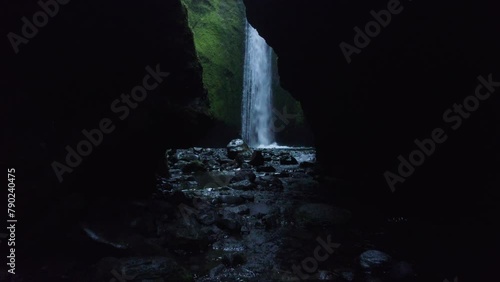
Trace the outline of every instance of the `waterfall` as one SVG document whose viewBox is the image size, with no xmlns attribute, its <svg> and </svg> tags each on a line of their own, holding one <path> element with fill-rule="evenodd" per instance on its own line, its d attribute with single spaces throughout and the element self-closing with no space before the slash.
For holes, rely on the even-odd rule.
<svg viewBox="0 0 500 282">
<path fill-rule="evenodd" d="M 272 69 L 271 65 L 272 51 L 265 41 L 251 25 L 247 21 L 246 26 L 246 44 L 244 70 L 243 99 L 242 104 L 242 139 L 249 145 L 253 147 L 264 146 L 268 146 L 274 143 L 274 134 L 271 129 L 272 109 L 272 91 L 271 87 L 272 83 Z"/>
</svg>

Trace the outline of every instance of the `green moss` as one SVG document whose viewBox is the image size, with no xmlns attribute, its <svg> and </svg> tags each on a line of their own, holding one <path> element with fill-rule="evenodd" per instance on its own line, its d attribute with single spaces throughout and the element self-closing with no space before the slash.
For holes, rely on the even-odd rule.
<svg viewBox="0 0 500 282">
<path fill-rule="evenodd" d="M 182 0 L 188 9 L 189 22 L 194 35 L 196 50 L 203 68 L 203 80 L 208 92 L 212 115 L 226 124 L 240 128 L 241 123 L 241 106 L 243 86 L 243 77 L 245 46 L 245 7 L 242 0 Z M 285 108 L 288 114 L 296 114 L 297 118 L 290 121 L 290 126 L 303 125 L 303 114 L 299 103 L 291 97 L 291 95 L 280 87 L 277 70 L 276 56 L 273 55 L 274 82 L 273 87 L 273 107 L 282 114 Z"/>
<path fill-rule="evenodd" d="M 182 0 L 188 9 L 189 22 L 194 34 L 196 50 L 203 68 L 203 80 L 208 91 L 212 114 L 218 119 L 230 125 L 239 126 L 241 122 L 241 100 L 243 80 L 243 70 L 245 45 L 245 12 L 244 5 L 241 0 Z"/>
</svg>

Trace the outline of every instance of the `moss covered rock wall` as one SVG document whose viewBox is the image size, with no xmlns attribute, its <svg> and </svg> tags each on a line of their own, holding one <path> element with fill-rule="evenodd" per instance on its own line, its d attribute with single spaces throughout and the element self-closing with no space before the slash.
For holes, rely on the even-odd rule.
<svg viewBox="0 0 500 282">
<path fill-rule="evenodd" d="M 241 120 L 241 101 L 243 78 L 243 69 L 245 46 L 245 8 L 241 0 L 182 0 L 188 9 L 190 26 L 193 30 L 197 52 L 203 67 L 203 81 L 208 91 L 212 112 L 215 117 L 229 125 L 240 126 Z"/>
<path fill-rule="evenodd" d="M 245 7 L 242 0 L 182 0 L 188 10 L 189 22 L 194 35 L 196 49 L 203 68 L 203 80 L 208 92 L 212 114 L 216 119 L 233 128 L 240 130 L 241 124 L 241 109 L 245 47 L 245 32 L 246 14 Z M 275 126 L 281 128 L 285 125 L 287 127 L 275 133 L 280 136 L 284 130 L 303 125 L 303 116 L 300 104 L 286 91 L 280 87 L 277 65 L 277 57 L 273 52 L 273 107 L 278 115 L 275 114 L 276 121 Z M 283 121 L 280 114 L 287 114 L 295 116 Z"/>
</svg>

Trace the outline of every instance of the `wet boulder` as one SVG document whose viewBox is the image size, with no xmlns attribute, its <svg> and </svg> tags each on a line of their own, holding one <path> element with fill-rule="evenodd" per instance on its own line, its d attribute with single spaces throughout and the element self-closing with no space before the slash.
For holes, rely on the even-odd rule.
<svg viewBox="0 0 500 282">
<path fill-rule="evenodd" d="M 289 154 L 284 154 L 286 155 L 282 155 L 279 160 L 281 165 L 297 165 L 298 163 L 298 161 L 293 156 Z"/>
<path fill-rule="evenodd" d="M 262 151 L 254 151 L 252 154 L 251 159 L 249 163 L 250 165 L 255 166 L 259 166 L 264 165 L 265 161 L 264 157 L 262 153 Z"/>
<path fill-rule="evenodd" d="M 232 159 L 236 159 L 237 156 L 241 154 L 241 155 L 245 155 L 250 154 L 251 157 L 251 150 L 249 147 L 243 140 L 239 139 L 233 139 L 227 146 L 227 154 L 228 158 Z"/>
</svg>

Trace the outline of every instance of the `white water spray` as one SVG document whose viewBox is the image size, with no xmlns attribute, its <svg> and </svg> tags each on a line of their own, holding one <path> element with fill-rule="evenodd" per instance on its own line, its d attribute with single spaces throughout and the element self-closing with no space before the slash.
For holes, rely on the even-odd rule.
<svg viewBox="0 0 500 282">
<path fill-rule="evenodd" d="M 272 115 L 272 103 L 271 99 L 272 95 L 272 66 L 271 62 L 272 54 L 272 50 L 254 28 L 247 22 L 246 25 L 246 46 L 244 70 L 243 100 L 242 105 L 242 135 L 244 142 L 253 147 L 271 146 L 274 142 L 274 134 L 271 129 Z"/>
</svg>

